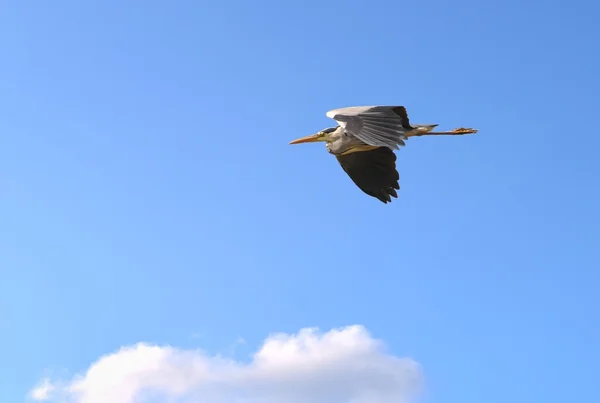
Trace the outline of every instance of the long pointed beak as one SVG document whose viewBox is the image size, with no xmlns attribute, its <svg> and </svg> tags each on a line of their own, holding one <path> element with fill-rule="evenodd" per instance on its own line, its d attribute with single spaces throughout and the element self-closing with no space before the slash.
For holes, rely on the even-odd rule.
<svg viewBox="0 0 600 403">
<path fill-rule="evenodd" d="M 316 142 L 323 141 L 323 139 L 318 132 L 317 134 L 306 136 L 292 141 L 288 144 L 296 144 L 312 142 Z"/>
</svg>

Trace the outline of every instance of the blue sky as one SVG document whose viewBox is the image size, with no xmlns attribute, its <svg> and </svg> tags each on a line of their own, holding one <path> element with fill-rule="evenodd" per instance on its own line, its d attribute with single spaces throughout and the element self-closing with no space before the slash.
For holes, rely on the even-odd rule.
<svg viewBox="0 0 600 403">
<path fill-rule="evenodd" d="M 293 333 L 304 327 L 335 328 L 359 323 L 387 344 L 391 354 L 411 357 L 422 366 L 426 385 L 425 402 L 462 403 L 598 401 L 600 251 L 598 247 L 599 204 L 597 155 L 600 141 L 594 126 L 600 94 L 597 17 L 600 6 L 592 1 L 414 2 L 307 1 L 302 3 L 227 1 L 221 2 L 187 1 L 60 1 L 48 3 L 5 2 L 0 13 L 0 169 L 1 174 L 0 289 L 0 402 L 19 402 L 44 375 L 82 372 L 102 356 L 139 341 L 225 353 L 240 336 L 247 342 L 235 351 L 242 361 L 273 332 Z M 360 193 L 321 144 L 290 146 L 288 141 L 333 125 L 324 112 L 337 107 L 375 104 L 405 105 L 413 123 L 440 123 L 440 128 L 475 127 L 481 131 L 474 136 L 413 139 L 397 153 L 401 184 L 400 198 L 387 205 Z"/>
</svg>

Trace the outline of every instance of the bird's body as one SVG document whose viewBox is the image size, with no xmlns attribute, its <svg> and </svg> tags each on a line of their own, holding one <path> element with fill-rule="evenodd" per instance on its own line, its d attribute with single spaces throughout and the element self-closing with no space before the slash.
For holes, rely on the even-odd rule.
<svg viewBox="0 0 600 403">
<path fill-rule="evenodd" d="M 364 106 L 335 109 L 327 112 L 327 116 L 337 121 L 338 125 L 321 131 L 314 135 L 305 137 L 292 141 L 291 144 L 322 141 L 326 143 L 327 150 L 336 157 L 343 169 L 360 189 L 367 194 L 385 203 L 390 202 L 392 197 L 397 197 L 399 175 L 396 169 L 396 156 L 394 152 L 400 146 L 404 146 L 409 137 L 427 135 L 446 134 L 453 135 L 476 133 L 478 130 L 460 128 L 450 132 L 432 132 L 438 124 L 418 125 L 411 125 L 405 107 L 401 106 Z"/>
<path fill-rule="evenodd" d="M 362 146 L 372 147 L 357 138 L 353 136 L 349 136 L 345 131 L 343 127 L 337 126 L 331 133 L 326 143 L 326 147 L 329 152 L 334 155 L 342 155 L 358 151 Z"/>
</svg>

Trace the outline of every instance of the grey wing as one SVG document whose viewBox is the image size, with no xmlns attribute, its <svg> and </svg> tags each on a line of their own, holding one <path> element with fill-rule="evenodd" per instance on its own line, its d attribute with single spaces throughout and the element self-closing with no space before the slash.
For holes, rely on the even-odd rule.
<svg viewBox="0 0 600 403">
<path fill-rule="evenodd" d="M 383 146 L 392 149 L 399 149 L 399 145 L 404 146 L 407 139 L 406 132 L 411 129 L 408 120 L 406 109 L 402 106 L 361 106 L 359 107 L 349 107 L 336 109 L 329 111 L 326 115 L 330 118 L 336 120 L 345 131 L 367 144 L 375 146 Z"/>
</svg>

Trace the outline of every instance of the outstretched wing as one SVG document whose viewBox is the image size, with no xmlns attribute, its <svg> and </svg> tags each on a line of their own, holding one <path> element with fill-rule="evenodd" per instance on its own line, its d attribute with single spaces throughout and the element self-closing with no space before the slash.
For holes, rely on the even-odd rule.
<svg viewBox="0 0 600 403">
<path fill-rule="evenodd" d="M 331 110 L 325 115 L 335 120 L 344 128 L 347 133 L 354 136 L 365 143 L 374 146 L 387 147 L 391 149 L 399 149 L 399 145 L 404 146 L 407 139 L 406 132 L 412 129 L 404 106 L 363 106 L 361 107 L 350 107 Z"/>
<path fill-rule="evenodd" d="M 381 147 L 367 151 L 360 151 L 354 152 L 344 155 L 335 155 L 341 166 L 356 185 L 365 193 L 380 200 L 384 203 L 391 202 L 391 197 L 397 198 L 397 194 L 396 190 L 399 189 L 399 174 L 396 169 L 396 155 L 389 147 Z"/>
</svg>

